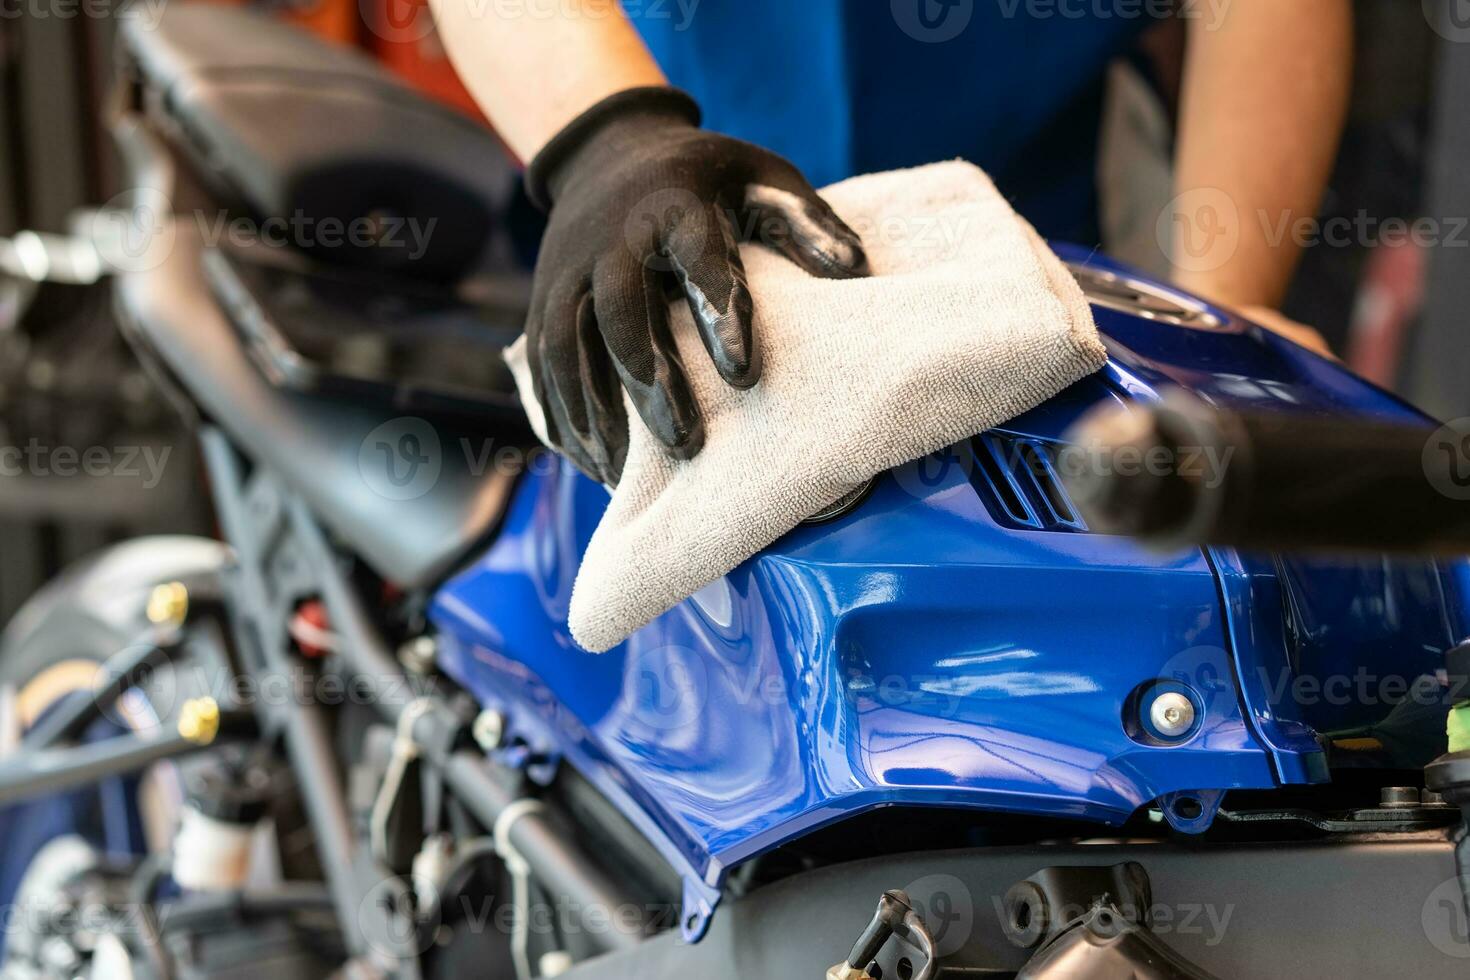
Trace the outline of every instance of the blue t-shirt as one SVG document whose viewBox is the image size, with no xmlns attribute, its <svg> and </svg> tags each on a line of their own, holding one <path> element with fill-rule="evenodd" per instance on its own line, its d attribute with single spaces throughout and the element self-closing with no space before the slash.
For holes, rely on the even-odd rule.
<svg viewBox="0 0 1470 980">
<path fill-rule="evenodd" d="M 1102 71 L 1112 56 L 1129 47 L 1159 4 L 1143 1 L 1102 5 L 1086 0 L 623 0 L 623 5 L 673 84 L 690 92 L 703 107 L 706 127 L 762 145 L 792 160 L 817 187 L 856 174 L 962 157 L 986 169 L 1017 208 L 1046 236 L 1089 244 L 1097 241 L 1095 172 Z"/>
</svg>

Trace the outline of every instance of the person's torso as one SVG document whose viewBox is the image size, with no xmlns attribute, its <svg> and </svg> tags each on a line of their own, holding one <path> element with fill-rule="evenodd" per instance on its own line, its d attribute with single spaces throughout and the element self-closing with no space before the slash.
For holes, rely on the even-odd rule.
<svg viewBox="0 0 1470 980">
<path fill-rule="evenodd" d="M 1021 211 L 1048 237 L 1095 240 L 1094 166 L 1102 74 L 1107 62 L 1149 24 L 1150 3 L 1102 5 L 1082 0 L 622 0 L 670 81 L 691 93 L 703 105 L 707 127 L 771 148 L 794 161 L 817 187 L 856 174 L 962 157 L 985 168 Z"/>
</svg>

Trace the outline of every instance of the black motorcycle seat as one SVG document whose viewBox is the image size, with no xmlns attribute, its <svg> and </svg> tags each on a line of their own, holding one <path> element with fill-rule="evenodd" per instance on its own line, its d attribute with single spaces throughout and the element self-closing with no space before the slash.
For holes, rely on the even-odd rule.
<svg viewBox="0 0 1470 980">
<path fill-rule="evenodd" d="M 347 546 L 382 577 L 408 589 L 432 584 L 482 539 L 502 513 L 515 478 L 494 462 L 499 446 L 490 432 L 397 416 L 391 408 L 319 398 L 272 386 L 250 363 L 238 335 L 210 289 L 201 262 L 206 247 L 197 224 L 180 217 L 160 245 L 161 260 L 118 276 L 117 290 L 120 318 L 127 334 L 146 359 L 162 364 L 173 384 L 182 384 L 205 417 L 228 433 L 246 457 L 275 471 Z"/>
<path fill-rule="evenodd" d="M 262 217 L 304 218 L 293 244 L 321 260 L 440 280 L 455 279 L 473 266 L 514 189 L 515 169 L 491 131 L 470 118 L 421 96 L 357 51 L 331 44 L 261 13 L 210 4 L 169 4 L 155 29 L 139 18 L 124 19 L 119 33 L 123 65 L 136 81 L 139 106 L 217 194 Z M 354 223 L 372 230 L 372 243 L 343 241 L 336 229 Z"/>
</svg>

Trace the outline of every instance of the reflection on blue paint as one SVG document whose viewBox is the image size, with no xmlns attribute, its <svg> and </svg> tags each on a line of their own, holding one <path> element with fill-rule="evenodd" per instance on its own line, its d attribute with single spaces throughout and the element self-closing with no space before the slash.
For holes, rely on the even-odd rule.
<svg viewBox="0 0 1470 980">
<path fill-rule="evenodd" d="M 605 491 L 562 465 L 522 481 L 500 536 L 481 559 L 446 586 L 433 603 L 445 669 L 483 702 L 504 708 L 519 746 L 572 764 L 628 815 L 690 880 L 715 886 L 729 865 L 849 814 L 884 804 L 935 804 L 1089 819 L 1116 824 L 1159 795 L 1325 779 L 1317 729 L 1379 724 L 1391 713 L 1350 706 L 1328 712 L 1273 701 L 1265 687 L 1273 669 L 1331 673 L 1365 661 L 1378 669 L 1427 670 L 1466 614 L 1463 588 L 1433 583 L 1470 581 L 1460 566 L 1407 565 L 1349 569 L 1297 561 L 1262 564 L 1230 554 L 1152 555 L 1117 537 L 1002 527 L 987 507 L 966 446 L 891 471 L 857 510 L 828 525 L 801 527 L 603 656 L 579 650 L 566 631 L 567 606 L 577 562 L 608 500 Z M 1412 410 L 1331 364 L 1218 310 L 1227 327 L 1214 332 L 1179 328 L 1099 310 L 1112 361 L 1107 369 L 1005 426 L 1006 432 L 1051 442 L 1098 401 L 1150 398 L 1165 385 L 1184 385 L 1213 402 L 1409 418 Z M 1199 729 L 1181 745 L 1164 747 L 1129 735 L 1129 697 L 1160 678 L 1188 686 L 1201 706 Z"/>
</svg>

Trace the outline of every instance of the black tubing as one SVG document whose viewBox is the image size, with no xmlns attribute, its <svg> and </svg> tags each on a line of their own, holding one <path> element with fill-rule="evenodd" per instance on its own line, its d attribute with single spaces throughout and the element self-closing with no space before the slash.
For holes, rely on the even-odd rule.
<svg viewBox="0 0 1470 980">
<path fill-rule="evenodd" d="M 1077 505 L 1092 530 L 1136 536 L 1151 546 L 1170 548 L 1204 544 L 1264 550 L 1347 551 L 1470 554 L 1470 501 L 1458 492 L 1457 443 L 1450 444 L 1451 453 L 1436 450 L 1436 442 L 1458 438 L 1451 429 L 1282 412 L 1240 413 L 1213 409 L 1190 396 L 1173 392 L 1159 404 L 1103 407 L 1086 415 L 1069 433 L 1059 469 Z"/>
</svg>

